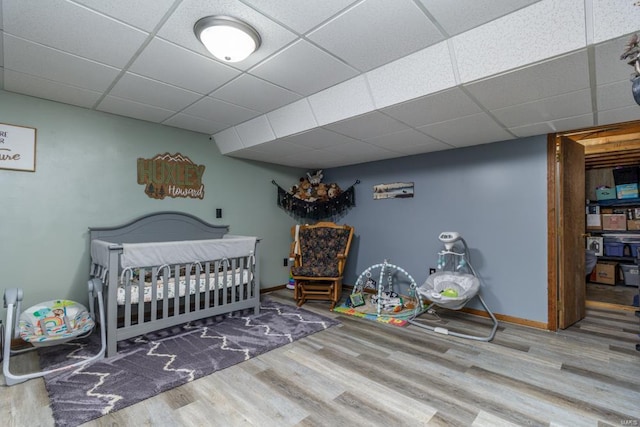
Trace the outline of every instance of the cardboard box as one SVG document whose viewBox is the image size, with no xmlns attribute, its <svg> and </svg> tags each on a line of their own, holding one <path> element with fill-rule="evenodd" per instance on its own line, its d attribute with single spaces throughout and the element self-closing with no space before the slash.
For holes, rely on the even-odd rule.
<svg viewBox="0 0 640 427">
<path fill-rule="evenodd" d="M 627 229 L 630 230 L 640 230 L 640 219 L 635 219 L 631 220 L 627 220 Z"/>
<path fill-rule="evenodd" d="M 638 186 L 637 182 L 632 184 L 628 184 L 616 185 L 616 193 L 617 199 L 623 199 L 638 198 Z"/>
<path fill-rule="evenodd" d="M 597 201 L 603 200 L 607 200 L 616 199 L 617 197 L 616 192 L 614 189 L 610 188 L 604 188 L 600 189 L 595 189 L 596 197 Z"/>
<path fill-rule="evenodd" d="M 619 231 L 626 230 L 627 225 L 626 223 L 627 219 L 625 214 L 602 214 L 602 230 L 614 230 Z"/>
<path fill-rule="evenodd" d="M 617 277 L 618 263 L 609 261 L 599 261 L 593 271 L 590 277 L 590 281 L 603 284 L 612 285 L 616 285 Z"/>
<path fill-rule="evenodd" d="M 601 216 L 600 214 L 587 214 L 586 217 L 586 229 L 589 230 L 600 230 L 602 229 L 602 225 Z"/>
</svg>

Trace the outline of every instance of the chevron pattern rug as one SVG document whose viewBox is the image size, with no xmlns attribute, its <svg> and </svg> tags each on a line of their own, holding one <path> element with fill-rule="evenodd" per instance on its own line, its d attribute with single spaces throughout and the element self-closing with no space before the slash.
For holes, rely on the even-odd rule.
<svg viewBox="0 0 640 427">
<path fill-rule="evenodd" d="M 120 342 L 118 355 L 74 370 L 63 371 L 44 378 L 49 395 L 54 418 L 57 426 L 76 426 L 131 405 L 165 391 L 249 359 L 339 323 L 332 319 L 312 313 L 303 309 L 282 304 L 263 298 L 259 315 L 237 314 L 226 317 L 205 319 Z M 95 333 L 86 340 L 40 349 L 40 364 L 43 369 L 93 354 L 99 346 L 99 334 Z"/>
</svg>

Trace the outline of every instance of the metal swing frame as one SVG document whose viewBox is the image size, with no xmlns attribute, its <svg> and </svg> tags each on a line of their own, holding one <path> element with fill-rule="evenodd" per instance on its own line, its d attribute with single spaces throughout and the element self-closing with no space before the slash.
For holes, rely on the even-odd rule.
<svg viewBox="0 0 640 427">
<path fill-rule="evenodd" d="M 98 353 L 86 359 L 52 369 L 23 374 L 13 374 L 10 370 L 10 359 L 12 355 L 20 354 L 37 349 L 38 345 L 20 350 L 11 350 L 12 339 L 19 337 L 19 317 L 21 313 L 21 305 L 23 298 L 23 290 L 19 288 L 11 288 L 6 290 L 4 294 L 4 306 L 7 310 L 7 317 L 6 328 L 1 335 L 3 336 L 2 349 L 2 366 L 6 385 L 9 386 L 21 383 L 30 379 L 41 377 L 50 374 L 84 365 L 104 357 L 106 349 L 106 338 L 104 305 L 102 293 L 103 285 L 100 279 L 95 278 L 88 281 L 89 305 L 90 316 L 96 321 L 94 309 L 94 299 L 98 299 L 98 310 L 101 338 L 101 347 Z M 52 345 L 63 344 L 88 335 L 95 329 L 95 325 L 88 333 L 63 339 L 59 339 L 57 343 Z"/>
<path fill-rule="evenodd" d="M 440 240 L 445 242 L 445 250 L 439 252 L 438 269 L 442 271 L 448 268 L 449 262 L 447 262 L 447 257 L 457 257 L 460 261 L 457 267 L 467 268 L 474 277 L 480 282 L 480 279 L 472 265 L 469 259 L 469 249 L 465 240 L 457 233 L 449 233 L 445 232 L 440 234 Z M 474 340 L 487 342 L 492 341 L 495 336 L 498 326 L 498 321 L 480 294 L 480 289 L 475 294 L 463 302 L 463 306 L 467 304 L 476 297 L 479 301 L 492 321 L 492 327 L 488 335 L 479 336 L 452 331 L 447 328 L 423 324 L 415 321 L 416 316 L 406 320 L 411 324 L 421 328 L 429 330 L 436 333 Z M 433 306 L 452 309 L 443 305 L 445 301 L 440 302 L 430 299 L 431 302 L 424 311 L 431 314 L 435 313 Z M 459 242 L 464 246 L 462 252 L 458 252 L 454 251 L 454 245 Z M 417 292 L 429 299 L 429 296 L 422 287 L 418 287 Z M 444 240 L 442 236 L 446 236 Z M 461 309 L 461 307 L 454 310 Z"/>
</svg>

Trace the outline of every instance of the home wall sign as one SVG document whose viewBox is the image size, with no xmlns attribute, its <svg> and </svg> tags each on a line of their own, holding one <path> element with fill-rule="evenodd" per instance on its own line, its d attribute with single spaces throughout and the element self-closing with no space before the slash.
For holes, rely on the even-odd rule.
<svg viewBox="0 0 640 427">
<path fill-rule="evenodd" d="M 202 177 L 205 169 L 205 165 L 196 165 L 187 157 L 179 153 L 173 154 L 165 153 L 159 154 L 150 159 L 140 158 L 137 159 L 137 180 L 138 184 L 145 185 L 145 192 L 150 198 L 161 199 L 168 197 L 176 198 L 176 197 L 204 199 L 204 185 L 202 182 Z"/>
<path fill-rule="evenodd" d="M 414 197 L 414 182 L 399 182 L 395 183 L 373 185 L 373 196 L 374 200 L 386 199 L 399 198 L 410 198 Z"/>
<path fill-rule="evenodd" d="M 0 169 L 4 169 L 35 172 L 36 134 L 36 129 L 34 128 L 5 124 L 0 123 Z"/>
</svg>

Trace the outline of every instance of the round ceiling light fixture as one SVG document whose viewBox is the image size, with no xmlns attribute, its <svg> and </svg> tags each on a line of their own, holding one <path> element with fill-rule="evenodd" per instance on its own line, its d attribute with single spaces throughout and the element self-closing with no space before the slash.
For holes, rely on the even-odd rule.
<svg viewBox="0 0 640 427">
<path fill-rule="evenodd" d="M 254 28 L 244 22 L 232 17 L 226 16 L 210 16 L 199 19 L 194 26 L 194 31 L 196 36 L 212 55 L 225 62 L 238 62 L 244 60 L 256 50 L 257 50 L 261 43 L 261 37 Z"/>
</svg>

